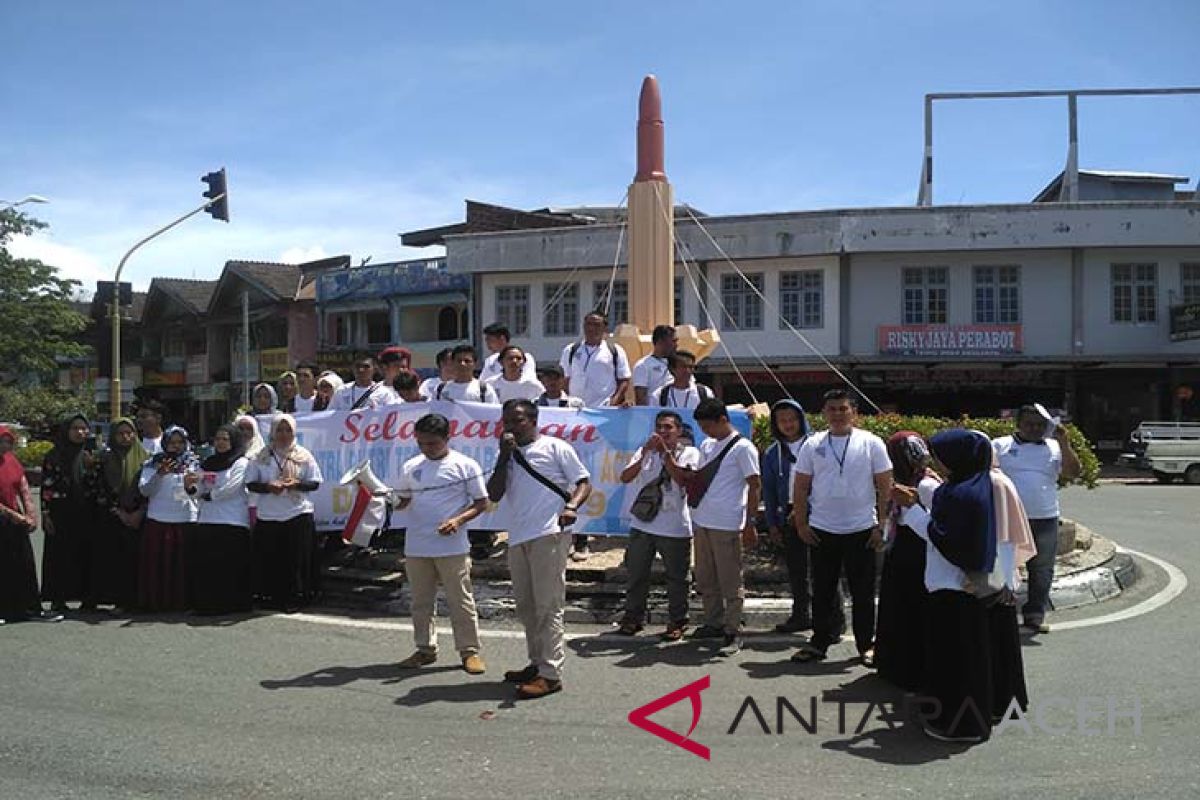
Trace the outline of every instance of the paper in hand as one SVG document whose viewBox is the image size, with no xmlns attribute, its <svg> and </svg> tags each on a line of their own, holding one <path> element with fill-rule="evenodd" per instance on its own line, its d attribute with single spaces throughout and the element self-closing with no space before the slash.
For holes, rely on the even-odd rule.
<svg viewBox="0 0 1200 800">
<path fill-rule="evenodd" d="M 1041 404 L 1035 404 L 1034 407 L 1039 414 L 1046 422 L 1046 429 L 1044 435 L 1047 438 L 1052 437 L 1056 428 L 1061 424 L 1061 418 L 1053 415 Z"/>
</svg>

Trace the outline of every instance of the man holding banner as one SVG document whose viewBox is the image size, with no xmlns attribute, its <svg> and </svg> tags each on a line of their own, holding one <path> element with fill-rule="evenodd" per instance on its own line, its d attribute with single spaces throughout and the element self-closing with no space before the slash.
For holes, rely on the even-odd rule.
<svg viewBox="0 0 1200 800">
<path fill-rule="evenodd" d="M 563 440 L 540 434 L 538 426 L 538 407 L 528 400 L 509 400 L 502 408 L 503 432 L 499 457 L 487 486 L 489 498 L 498 504 L 499 518 L 507 523 L 510 571 L 518 614 L 525 631 L 529 663 L 524 669 L 506 672 L 504 680 L 518 684 L 518 699 L 542 698 L 562 690 L 561 671 L 565 659 L 564 636 L 564 615 L 567 559 L 570 547 L 570 529 L 576 522 L 579 508 L 591 494 L 590 476 L 572 446 Z"/>
</svg>

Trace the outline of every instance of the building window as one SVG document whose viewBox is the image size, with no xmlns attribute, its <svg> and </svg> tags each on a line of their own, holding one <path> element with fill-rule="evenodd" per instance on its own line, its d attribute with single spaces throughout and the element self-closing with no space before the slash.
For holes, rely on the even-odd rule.
<svg viewBox="0 0 1200 800">
<path fill-rule="evenodd" d="M 453 307 L 447 306 L 440 309 L 438 316 L 438 337 L 439 341 L 452 341 L 460 338 L 458 325 L 459 321 L 459 312 Z"/>
<path fill-rule="evenodd" d="M 1193 304 L 1200 303 L 1200 263 L 1185 263 L 1180 265 L 1181 303 L 1186 304 Z"/>
<path fill-rule="evenodd" d="M 724 308 L 722 328 L 741 330 L 762 330 L 762 303 L 760 295 L 763 287 L 763 273 L 747 274 L 722 274 L 721 297 Z"/>
<path fill-rule="evenodd" d="M 685 282 L 683 276 L 678 276 L 674 278 L 673 301 L 673 325 L 679 325 L 684 324 L 684 302 Z"/>
<path fill-rule="evenodd" d="M 780 274 L 780 308 L 783 319 L 791 326 L 797 328 L 823 328 L 823 270 L 804 270 L 806 271 L 784 272 Z"/>
<path fill-rule="evenodd" d="M 335 314 L 330 317 L 329 324 L 329 328 L 331 340 L 330 344 L 334 346 L 347 346 L 352 344 L 351 319 L 350 315 L 346 314 Z"/>
<path fill-rule="evenodd" d="M 975 266 L 974 271 L 974 322 L 978 324 L 1015 324 L 1020 322 L 1020 266 L 1005 265 L 1007 266 Z"/>
<path fill-rule="evenodd" d="M 496 311 L 495 316 L 497 322 L 508 327 L 513 336 L 526 336 L 529 332 L 529 305 L 530 295 L 529 286 L 497 286 L 495 292 Z"/>
<path fill-rule="evenodd" d="M 629 318 L 628 281 L 623 279 L 615 279 L 613 283 L 613 294 L 611 301 L 607 303 L 607 314 L 609 322 L 610 330 L 621 324 L 627 323 Z M 596 308 L 603 310 L 606 304 L 609 285 L 608 281 L 595 281 L 594 286 L 594 296 L 596 300 Z"/>
<path fill-rule="evenodd" d="M 369 311 L 364 314 L 366 326 L 368 345 L 383 345 L 391 343 L 391 331 L 389 314 L 387 310 L 380 311 Z"/>
<path fill-rule="evenodd" d="M 1111 264 L 1112 305 L 1112 318 L 1115 323 L 1131 323 L 1138 324 L 1157 322 L 1157 265 L 1152 263 L 1140 264 Z"/>
<path fill-rule="evenodd" d="M 579 330 L 581 321 L 579 311 L 579 284 L 543 283 L 544 336 L 573 336 Z"/>
<path fill-rule="evenodd" d="M 948 274 L 947 267 L 918 267 L 903 269 L 903 325 L 943 324 L 947 322 Z"/>
</svg>

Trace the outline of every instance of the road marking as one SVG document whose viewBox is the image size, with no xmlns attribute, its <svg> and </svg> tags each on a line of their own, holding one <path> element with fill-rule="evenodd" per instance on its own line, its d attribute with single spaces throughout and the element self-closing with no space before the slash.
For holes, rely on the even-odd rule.
<svg viewBox="0 0 1200 800">
<path fill-rule="evenodd" d="M 1184 572 L 1177 567 L 1161 559 L 1141 552 L 1118 546 L 1118 551 L 1149 561 L 1165 571 L 1168 576 L 1168 584 L 1156 594 L 1129 608 L 1102 616 L 1051 624 L 1052 631 L 1058 631 L 1089 627 L 1123 621 L 1147 614 L 1165 605 L 1175 599 L 1187 588 L 1188 580 Z"/>
<path fill-rule="evenodd" d="M 1168 584 L 1156 594 L 1129 608 L 1109 614 L 1072 621 L 1052 623 L 1052 631 L 1070 630 L 1120 622 L 1144 615 L 1163 607 L 1181 594 L 1187 588 L 1188 580 L 1184 572 L 1177 567 L 1157 557 L 1123 547 L 1117 547 L 1118 551 L 1149 561 L 1165 571 L 1168 576 Z M 272 619 L 358 629 L 404 632 L 411 633 L 414 629 L 411 622 L 347 618 L 321 614 L 298 613 L 286 615 L 274 615 Z M 744 637 L 758 643 L 799 645 L 803 641 L 792 636 L 748 633 Z M 485 638 L 520 640 L 526 635 L 520 630 L 481 628 L 478 633 Z M 565 640 L 571 640 L 601 637 L 610 630 L 603 630 L 585 633 L 566 633 Z M 650 643 L 658 642 L 654 636 L 632 638 L 621 637 L 612 641 Z M 439 636 L 452 636 L 451 628 L 437 628 Z"/>
</svg>

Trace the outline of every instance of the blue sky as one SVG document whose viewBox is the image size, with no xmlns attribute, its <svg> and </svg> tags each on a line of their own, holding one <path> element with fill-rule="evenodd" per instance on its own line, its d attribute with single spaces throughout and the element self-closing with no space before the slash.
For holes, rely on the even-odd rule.
<svg viewBox="0 0 1200 800">
<path fill-rule="evenodd" d="M 380 261 L 437 254 L 400 248 L 397 233 L 460 220 L 465 197 L 520 207 L 617 203 L 633 174 L 637 92 L 643 75 L 654 72 L 661 80 L 667 129 L 667 168 L 678 198 L 712 214 L 912 204 L 919 174 L 925 92 L 1043 88 L 1200 85 L 1200 2 L 821 3 L 805 2 L 412 3 L 213 0 L 185 3 L 61 1 L 0 4 L 6 65 L 0 77 L 0 198 L 13 200 L 35 192 L 53 200 L 31 210 L 52 225 L 48 234 L 15 243 L 14 251 L 42 258 L 89 285 L 108 274 L 132 242 L 201 201 L 199 175 L 224 164 L 230 172 L 231 225 L 200 216 L 148 246 L 131 261 L 126 273 L 140 289 L 155 275 L 214 279 L 226 259 L 294 260 L 345 253 Z M 1064 100 L 952 102 L 938 106 L 936 198 L 942 203 L 1027 201 L 1060 170 L 1066 153 Z M 1081 100 L 1081 166 L 1196 174 L 1200 97 Z"/>
</svg>

